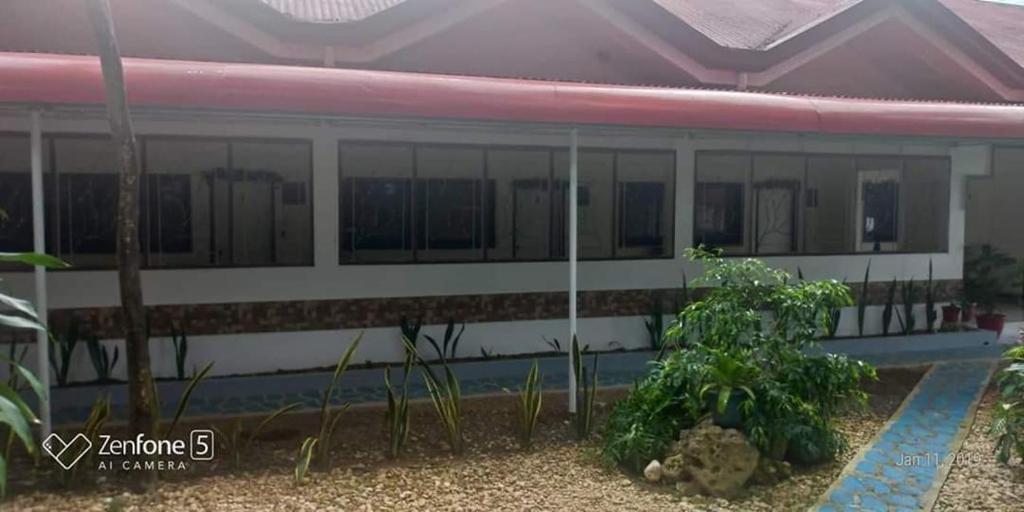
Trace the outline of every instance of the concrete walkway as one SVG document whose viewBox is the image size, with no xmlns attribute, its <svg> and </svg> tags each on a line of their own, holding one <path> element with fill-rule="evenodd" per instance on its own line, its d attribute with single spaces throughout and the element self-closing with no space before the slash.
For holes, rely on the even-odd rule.
<svg viewBox="0 0 1024 512">
<path fill-rule="evenodd" d="M 822 498 L 816 510 L 823 512 L 855 510 L 880 511 L 902 511 L 931 510 L 940 489 L 970 428 L 978 402 L 996 365 L 991 359 L 937 363 L 922 379 L 875 439 L 854 458 Z"/>
</svg>

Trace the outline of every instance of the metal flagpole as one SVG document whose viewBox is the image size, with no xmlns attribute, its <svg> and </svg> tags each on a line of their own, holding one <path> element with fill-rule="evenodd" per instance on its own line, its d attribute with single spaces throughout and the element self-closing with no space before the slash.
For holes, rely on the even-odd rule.
<svg viewBox="0 0 1024 512">
<path fill-rule="evenodd" d="M 569 233 L 568 237 L 569 255 L 569 323 L 569 412 L 573 414 L 577 413 L 577 383 L 574 376 L 575 358 L 573 344 L 577 334 L 577 224 L 578 206 L 577 202 L 578 174 L 578 132 L 574 127 L 570 132 L 570 141 L 569 158 L 570 162 L 569 177 Z"/>
<path fill-rule="evenodd" d="M 35 291 L 35 307 L 44 330 L 37 331 L 37 377 L 46 394 L 40 398 L 39 413 L 42 424 L 42 439 L 48 437 L 52 431 L 49 396 L 49 342 L 47 333 L 48 319 L 46 276 L 46 267 L 36 265 L 34 269 Z M 39 111 L 33 110 L 30 115 L 31 119 L 30 149 L 31 155 L 31 174 L 34 253 L 45 253 L 44 207 L 42 156 L 42 143 Z"/>
</svg>

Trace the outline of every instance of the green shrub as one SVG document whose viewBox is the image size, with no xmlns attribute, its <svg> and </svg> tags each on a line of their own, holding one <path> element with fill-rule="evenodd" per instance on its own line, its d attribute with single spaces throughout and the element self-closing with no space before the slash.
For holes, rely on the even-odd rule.
<svg viewBox="0 0 1024 512">
<path fill-rule="evenodd" d="M 646 378 L 635 384 L 628 396 L 616 404 L 603 430 L 603 458 L 609 465 L 617 465 L 636 472 L 641 472 L 649 461 L 660 457 L 681 429 L 692 427 L 706 410 L 699 397 L 700 391 L 708 380 L 709 368 L 709 354 L 705 351 L 688 349 L 669 353 L 664 359 L 651 363 L 651 371 Z"/>
<path fill-rule="evenodd" d="M 993 421 L 990 432 L 996 439 L 996 455 L 999 462 L 1007 465 L 1014 456 L 1024 461 L 1024 346 L 1018 346 L 1007 351 L 1005 356 L 1010 362 L 1009 366 L 999 372 L 997 379 L 1000 387 L 1000 394 L 993 413 Z"/>
<path fill-rule="evenodd" d="M 756 259 L 728 260 L 702 249 L 691 249 L 687 256 L 703 265 L 705 273 L 700 282 L 711 287 L 702 300 L 691 303 L 681 311 L 666 336 L 685 347 L 652 364 L 650 375 L 635 385 L 630 394 L 615 407 L 604 429 L 604 461 L 638 472 L 652 459 L 660 459 L 680 429 L 689 428 L 727 403 L 731 394 L 740 396 L 739 408 L 743 432 L 764 455 L 809 463 L 831 459 L 846 446 L 832 419 L 845 407 L 865 403 L 866 397 L 860 387 L 862 380 L 876 377 L 873 367 L 836 355 L 809 356 L 805 352 L 835 320 L 834 310 L 853 305 L 847 285 L 834 280 L 818 281 L 794 280 L 786 272 L 771 268 Z M 712 389 L 719 392 L 715 402 L 706 399 Z"/>
</svg>

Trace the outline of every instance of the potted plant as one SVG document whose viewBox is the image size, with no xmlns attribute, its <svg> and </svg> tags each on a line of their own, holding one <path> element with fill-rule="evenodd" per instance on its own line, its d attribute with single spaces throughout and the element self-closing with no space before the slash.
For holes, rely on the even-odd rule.
<svg viewBox="0 0 1024 512">
<path fill-rule="evenodd" d="M 942 311 L 943 326 L 951 326 L 960 322 L 961 314 L 961 308 L 954 303 L 951 303 L 941 307 Z"/>
<path fill-rule="evenodd" d="M 740 407 L 744 400 L 755 398 L 751 387 L 758 378 L 759 368 L 753 362 L 753 354 L 746 350 L 740 350 L 734 353 L 720 349 L 712 349 L 712 356 L 708 370 L 708 382 L 701 388 L 700 397 L 710 406 L 713 423 L 723 428 L 741 428 L 742 418 Z"/>
<path fill-rule="evenodd" d="M 1005 322 L 1005 316 L 997 312 L 997 302 L 1001 288 L 1014 280 L 1007 275 L 1007 268 L 1016 262 L 1013 258 L 999 251 L 987 243 L 977 247 L 969 247 L 965 260 L 964 283 L 964 294 L 967 301 L 976 304 L 981 307 L 983 313 L 977 315 L 977 324 L 979 328 L 997 332 L 997 336 L 1001 335 Z"/>
</svg>

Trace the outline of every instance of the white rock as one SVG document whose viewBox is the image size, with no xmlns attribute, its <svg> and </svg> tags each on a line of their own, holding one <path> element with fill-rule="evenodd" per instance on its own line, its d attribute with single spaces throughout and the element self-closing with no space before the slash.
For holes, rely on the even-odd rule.
<svg viewBox="0 0 1024 512">
<path fill-rule="evenodd" d="M 650 482 L 657 482 L 661 480 L 662 474 L 662 466 L 658 460 L 652 460 L 646 467 L 644 470 L 644 475 L 646 480 Z"/>
</svg>

